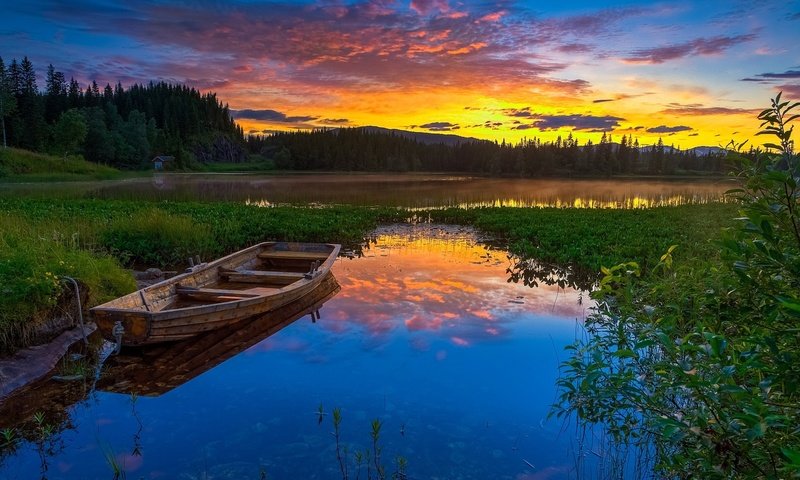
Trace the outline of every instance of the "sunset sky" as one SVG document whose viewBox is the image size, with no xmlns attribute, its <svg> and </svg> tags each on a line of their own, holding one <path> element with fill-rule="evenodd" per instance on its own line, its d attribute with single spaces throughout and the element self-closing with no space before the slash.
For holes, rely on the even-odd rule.
<svg viewBox="0 0 800 480">
<path fill-rule="evenodd" d="M 759 126 L 755 116 L 780 89 L 791 99 L 800 99 L 800 1 L 571 2 L 422 0 L 216 1 L 137 1 L 80 0 L 56 2 L 30 0 L 5 3 L 0 20 L 0 55 L 6 63 L 27 55 L 41 76 L 49 63 L 84 85 L 88 82 L 129 84 L 154 80 L 185 83 L 204 91 L 215 91 L 248 133 L 301 128 L 370 125 L 516 142 L 524 137 L 549 140 L 571 133 L 583 142 L 609 132 L 615 140 L 632 133 L 642 145 L 656 142 L 659 137 L 676 146 L 721 145 L 750 138 Z"/>
</svg>

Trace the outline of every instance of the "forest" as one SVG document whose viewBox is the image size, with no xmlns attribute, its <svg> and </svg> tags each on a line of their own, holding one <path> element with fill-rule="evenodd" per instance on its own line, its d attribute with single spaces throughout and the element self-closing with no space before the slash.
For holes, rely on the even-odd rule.
<svg viewBox="0 0 800 480">
<path fill-rule="evenodd" d="M 135 84 L 126 89 L 118 82 L 113 88 L 109 83 L 102 89 L 95 81 L 83 89 L 75 79 L 66 80 L 65 75 L 49 65 L 46 72 L 44 91 L 38 88 L 36 71 L 26 56 L 20 63 L 14 58 L 7 67 L 0 56 L 0 126 L 3 131 L 3 145 L 64 156 L 79 154 L 89 161 L 122 169 L 139 169 L 148 167 L 153 155 L 169 155 L 175 157 L 176 168 L 187 168 L 194 161 L 238 162 L 245 158 L 243 131 L 231 118 L 228 107 L 223 105 L 213 93 L 202 94 L 193 88 L 165 83 Z"/>
<path fill-rule="evenodd" d="M 655 146 L 642 147 L 633 136 L 622 136 L 618 143 L 606 132 L 596 145 L 590 140 L 582 144 L 570 134 L 555 141 L 527 139 L 515 144 L 465 138 L 460 142 L 437 143 L 430 138 L 422 139 L 412 133 L 369 127 L 359 127 L 282 132 L 265 135 L 245 135 L 232 116 L 232 111 L 218 99 L 215 93 L 202 93 L 193 88 L 163 82 L 132 85 L 126 88 L 119 83 L 101 88 L 95 81 L 83 87 L 73 78 L 69 80 L 51 65 L 47 67 L 44 90 L 39 88 L 35 68 L 27 57 L 6 66 L 0 56 L 0 124 L 3 134 L 3 145 L 61 156 L 81 155 L 88 161 L 125 170 L 150 169 L 150 160 L 157 155 L 173 156 L 176 161 L 169 167 L 178 170 L 198 169 L 209 163 L 259 163 L 258 169 L 395 172 L 458 172 L 500 176 L 547 177 L 638 175 L 696 175 L 723 174 L 727 172 L 724 152 L 700 155 L 695 151 L 682 151 L 659 141 Z"/>
<path fill-rule="evenodd" d="M 263 136 L 247 136 L 248 151 L 273 159 L 276 168 L 294 170 L 464 172 L 491 175 L 534 177 L 553 176 L 565 177 L 574 176 L 724 174 L 728 171 L 724 151 L 701 156 L 693 151 L 682 151 L 670 146 L 665 146 L 661 140 L 653 147 L 640 147 L 637 140 L 624 135 L 619 143 L 613 142 L 611 136 L 604 133 L 599 143 L 593 144 L 590 140 L 582 145 L 570 134 L 563 141 L 560 137 L 554 142 L 546 142 L 535 138 L 515 144 L 470 139 L 454 144 L 423 142 L 416 140 L 412 133 L 365 127 L 275 133 Z"/>
</svg>

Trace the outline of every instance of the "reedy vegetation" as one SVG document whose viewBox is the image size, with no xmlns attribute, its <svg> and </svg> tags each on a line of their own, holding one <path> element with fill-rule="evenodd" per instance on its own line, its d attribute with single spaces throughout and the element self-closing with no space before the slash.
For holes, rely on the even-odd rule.
<svg viewBox="0 0 800 480">
<path fill-rule="evenodd" d="M 585 324 L 586 336 L 571 346 L 571 358 L 563 364 L 560 400 L 554 411 L 559 415 L 576 414 L 585 425 L 601 424 L 618 448 L 632 447 L 635 453 L 655 452 L 652 465 L 658 474 L 668 478 L 785 478 L 800 475 L 800 229 L 800 185 L 800 162 L 792 149 L 790 122 L 798 117 L 791 112 L 800 104 L 781 101 L 780 94 L 760 116 L 764 134 L 776 135 L 779 142 L 765 145 L 780 154 L 761 153 L 754 162 L 740 156 L 740 188 L 729 192 L 741 201 L 740 226 L 730 230 L 718 242 L 725 263 L 696 258 L 688 262 L 672 258 L 683 246 L 667 249 L 657 265 L 646 269 L 632 261 L 604 270 L 605 277 L 594 294 L 599 303 Z M 620 470 L 625 463 L 610 463 Z"/>
<path fill-rule="evenodd" d="M 134 289 L 132 278 L 121 266 L 183 267 L 189 256 L 199 255 L 206 261 L 264 240 L 333 241 L 358 249 L 368 233 L 381 223 L 405 222 L 412 215 L 400 209 L 337 206 L 325 208 L 284 207 L 264 208 L 236 203 L 165 202 L 141 202 L 114 200 L 8 198 L 0 200 L 0 285 L 6 290 L 5 300 L 0 306 L 0 344 L 6 349 L 25 343 L 21 332 L 30 328 L 32 321 L 45 319 L 61 293 L 58 277 L 69 275 L 86 284 L 91 292 L 87 307 Z M 713 204 L 643 210 L 574 210 L 495 208 L 417 212 L 414 220 L 470 225 L 496 235 L 516 253 L 537 258 L 538 271 L 527 266 L 523 271 L 535 273 L 510 277 L 531 283 L 545 280 L 552 273 L 566 273 L 568 283 L 584 287 L 592 286 L 601 265 L 613 264 L 634 257 L 644 264 L 654 264 L 665 247 L 679 242 L 684 246 L 680 254 L 688 258 L 714 256 L 714 250 L 706 239 L 728 223 L 734 212 L 731 205 Z"/>
</svg>

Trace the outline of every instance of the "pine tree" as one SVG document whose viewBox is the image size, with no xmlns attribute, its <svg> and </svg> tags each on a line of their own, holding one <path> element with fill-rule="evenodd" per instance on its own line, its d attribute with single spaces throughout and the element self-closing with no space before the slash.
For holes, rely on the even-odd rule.
<svg viewBox="0 0 800 480">
<path fill-rule="evenodd" d="M 77 81 L 73 78 L 71 78 L 69 85 L 68 93 L 67 98 L 68 96 L 68 108 L 77 108 L 82 106 L 82 93 L 79 85 Z"/>
<path fill-rule="evenodd" d="M 36 75 L 32 64 L 26 55 L 20 65 L 20 95 L 34 95 L 38 93 L 38 87 L 36 81 Z"/>
<path fill-rule="evenodd" d="M 6 119 L 16 111 L 16 99 L 11 90 L 10 80 L 9 75 L 5 67 L 2 57 L 0 57 L 0 127 L 2 128 L 3 144 L 3 148 L 7 148 L 8 140 L 7 142 Z"/>
</svg>

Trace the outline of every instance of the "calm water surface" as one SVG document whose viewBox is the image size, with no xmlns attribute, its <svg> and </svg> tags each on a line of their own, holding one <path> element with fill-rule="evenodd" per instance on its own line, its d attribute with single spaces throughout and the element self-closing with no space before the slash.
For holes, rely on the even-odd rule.
<svg viewBox="0 0 800 480">
<path fill-rule="evenodd" d="M 14 453 L 6 450 L 0 468 L 0 479 L 112 479 L 109 457 L 123 468 L 128 479 L 258 479 L 263 471 L 269 479 L 338 479 L 338 473 L 330 414 L 318 422 L 317 409 L 342 408 L 342 441 L 353 449 L 370 445 L 370 421 L 380 418 L 384 462 L 392 472 L 394 457 L 406 456 L 411 479 L 506 479 L 521 480 L 570 478 L 576 464 L 574 430 L 545 417 L 554 398 L 558 362 L 564 359 L 563 346 L 574 339 L 588 302 L 580 292 L 548 286 L 533 288 L 507 282 L 510 262 L 505 252 L 482 246 L 471 231 L 426 225 L 382 229 L 363 258 L 339 258 L 333 270 L 342 290 L 322 306 L 320 319 L 314 323 L 306 315 L 231 358 L 204 360 L 188 369 L 175 367 L 176 375 L 148 383 L 130 372 L 129 360 L 107 359 L 96 388 L 81 394 L 63 390 L 53 395 L 55 405 L 40 408 L 52 417 L 63 411 L 57 432 L 47 443 L 20 441 Z M 0 423 L 13 425 L 39 407 L 33 406 L 46 395 L 34 391 Z M 161 365 L 180 365 L 179 354 L 173 352 Z"/>
<path fill-rule="evenodd" d="M 245 175 L 159 174 L 153 177 L 114 182 L 92 182 L 76 184 L 16 185 L 0 185 L 0 195 L 51 195 L 60 191 L 63 195 L 102 198 L 178 200 L 239 201 L 264 206 L 279 204 L 339 204 L 392 206 L 415 208 L 502 206 L 517 207 L 547 206 L 563 208 L 641 208 L 718 201 L 723 198 L 723 192 L 732 187 L 725 180 L 637 180 L 504 179 L 433 175 L 368 175 L 318 174 L 269 176 Z"/>
</svg>

